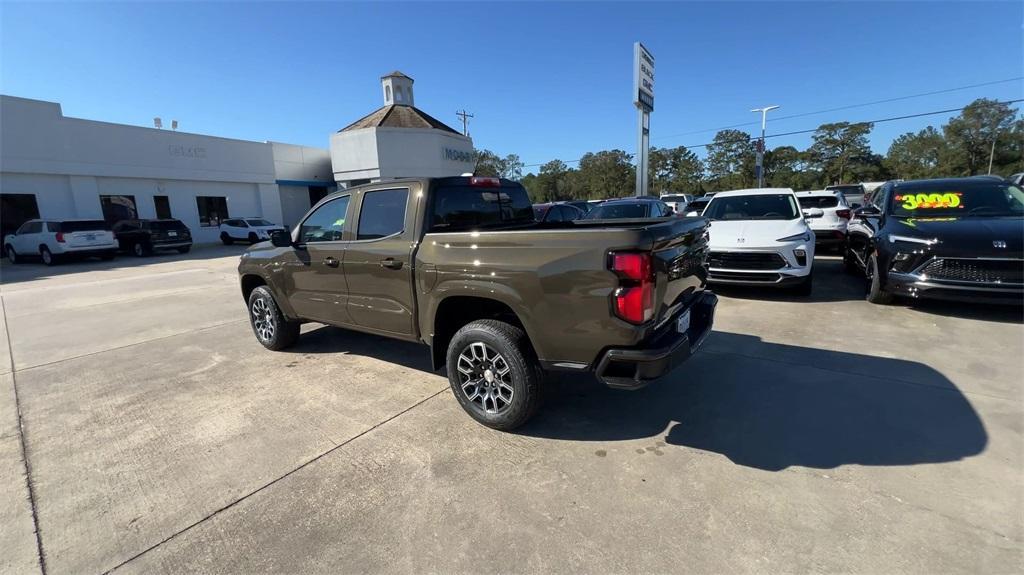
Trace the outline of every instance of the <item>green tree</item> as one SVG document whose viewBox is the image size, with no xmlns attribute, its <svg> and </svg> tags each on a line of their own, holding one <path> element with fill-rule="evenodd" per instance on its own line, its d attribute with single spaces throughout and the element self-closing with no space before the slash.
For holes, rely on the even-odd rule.
<svg viewBox="0 0 1024 575">
<path fill-rule="evenodd" d="M 514 154 L 509 154 L 500 161 L 500 177 L 506 178 L 512 180 L 519 181 L 522 177 L 522 171 L 524 164 L 518 155 Z"/>
<path fill-rule="evenodd" d="M 503 158 L 489 150 L 484 149 L 474 151 L 475 161 L 475 168 L 473 173 L 478 176 L 485 177 L 500 177 L 515 180 L 522 178 L 522 171 L 524 164 L 516 154 L 510 154 Z"/>
<path fill-rule="evenodd" d="M 943 135 L 933 127 L 929 126 L 916 133 L 908 132 L 895 139 L 890 146 L 886 155 L 884 162 L 887 168 L 896 178 L 905 179 L 917 179 L 941 176 L 943 167 L 940 163 L 946 144 Z"/>
<path fill-rule="evenodd" d="M 942 158 L 943 170 L 950 176 L 967 176 L 987 172 L 990 154 L 993 149 L 993 141 L 999 154 L 999 160 L 992 163 L 1001 167 L 1015 165 L 1020 159 L 1020 142 L 1024 129 L 1017 117 L 1017 112 L 1007 104 L 982 98 L 971 103 L 956 117 L 951 119 L 943 128 L 943 133 L 947 146 Z"/>
<path fill-rule="evenodd" d="M 731 130 L 720 130 L 715 136 L 712 143 L 707 146 L 707 155 L 705 164 L 710 182 L 716 191 L 746 188 L 754 185 L 754 170 L 756 162 L 755 150 L 749 134 L 741 131 Z"/>
<path fill-rule="evenodd" d="M 843 183 L 855 173 L 865 172 L 864 166 L 873 164 L 877 159 L 873 157 L 867 140 L 873 125 L 869 123 L 850 124 L 848 121 L 821 125 L 812 136 L 813 143 L 808 150 L 813 166 L 821 172 L 827 184 Z"/>
<path fill-rule="evenodd" d="M 635 189 L 635 169 L 631 162 L 632 156 L 621 150 L 609 150 L 592 153 L 587 153 L 582 157 L 572 186 L 573 192 L 573 197 L 581 199 L 600 199 L 620 197 L 633 194 Z"/>
<path fill-rule="evenodd" d="M 671 193 L 698 193 L 701 189 L 704 169 L 702 163 L 695 153 L 681 146 L 674 148 L 651 148 L 649 155 L 649 188 L 652 194 Z"/>
<path fill-rule="evenodd" d="M 560 160 L 556 159 L 543 164 L 540 168 L 537 178 L 537 196 L 540 201 L 547 202 L 569 199 L 571 196 L 566 175 L 569 171 L 567 165 Z"/>
</svg>

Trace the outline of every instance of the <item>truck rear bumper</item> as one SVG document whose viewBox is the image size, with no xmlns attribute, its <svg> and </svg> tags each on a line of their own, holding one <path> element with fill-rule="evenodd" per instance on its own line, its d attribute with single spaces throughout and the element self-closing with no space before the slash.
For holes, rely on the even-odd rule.
<svg viewBox="0 0 1024 575">
<path fill-rule="evenodd" d="M 656 339 L 638 348 L 614 348 L 606 350 L 598 363 L 596 371 L 597 378 L 603 383 L 611 388 L 634 390 L 645 386 L 652 381 L 666 374 L 689 358 L 700 346 L 711 331 L 718 298 L 713 292 L 705 291 L 699 300 L 688 308 L 691 314 L 689 329 L 683 334 L 672 328 Z M 675 325 L 677 317 L 670 324 Z"/>
</svg>

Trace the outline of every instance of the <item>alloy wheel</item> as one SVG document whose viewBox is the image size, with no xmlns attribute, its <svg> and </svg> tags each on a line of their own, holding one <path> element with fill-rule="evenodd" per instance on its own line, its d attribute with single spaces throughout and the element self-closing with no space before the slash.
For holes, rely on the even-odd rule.
<svg viewBox="0 0 1024 575">
<path fill-rule="evenodd" d="M 271 307 L 265 299 L 261 298 L 254 301 L 251 308 L 252 321 L 257 335 L 262 342 L 270 341 L 274 336 L 276 328 L 274 315 Z"/>
<path fill-rule="evenodd" d="M 508 409 L 514 397 L 511 369 L 502 355 L 483 342 L 473 342 L 464 348 L 458 358 L 457 367 L 459 374 L 461 389 L 467 399 L 489 414 L 498 414 Z"/>
</svg>

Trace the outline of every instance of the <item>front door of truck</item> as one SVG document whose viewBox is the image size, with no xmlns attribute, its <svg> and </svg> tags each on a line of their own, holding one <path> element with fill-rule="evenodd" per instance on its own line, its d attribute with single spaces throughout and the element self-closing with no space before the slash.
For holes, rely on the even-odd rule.
<svg viewBox="0 0 1024 575">
<path fill-rule="evenodd" d="M 410 188 L 403 187 L 361 191 L 353 240 L 348 244 L 345 256 L 346 279 L 348 286 L 348 312 L 355 324 L 404 336 L 414 334 L 411 252 L 413 243 L 415 211 L 412 207 Z"/>
<path fill-rule="evenodd" d="M 347 310 L 347 289 L 344 266 L 345 250 L 348 243 L 343 236 L 348 213 L 351 207 L 350 196 L 346 195 L 329 200 L 321 205 L 304 219 L 296 235 L 294 250 L 295 259 L 285 264 L 284 271 L 288 276 L 286 290 L 289 295 L 289 302 L 296 314 L 302 318 L 332 324 L 351 323 Z"/>
</svg>

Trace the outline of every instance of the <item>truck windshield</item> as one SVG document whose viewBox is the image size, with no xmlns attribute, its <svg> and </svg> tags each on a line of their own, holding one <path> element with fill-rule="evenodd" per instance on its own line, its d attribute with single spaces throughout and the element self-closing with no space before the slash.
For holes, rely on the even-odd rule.
<svg viewBox="0 0 1024 575">
<path fill-rule="evenodd" d="M 493 188 L 454 184 L 439 187 L 434 190 L 433 210 L 430 230 L 447 232 L 494 227 L 501 227 L 535 222 L 534 211 L 525 189 L 518 185 Z"/>
<path fill-rule="evenodd" d="M 1018 187 L 1011 184 L 999 182 L 969 182 L 960 181 L 951 183 L 935 183 L 927 186 L 919 185 L 909 186 L 905 189 L 896 188 L 891 199 L 891 214 L 900 217 L 964 217 L 1020 216 L 1024 215 L 1024 192 Z"/>
<path fill-rule="evenodd" d="M 703 217 L 713 220 L 789 220 L 801 217 L 793 194 L 758 194 L 754 195 L 729 196 L 725 197 L 715 196 L 703 213 Z"/>
</svg>

